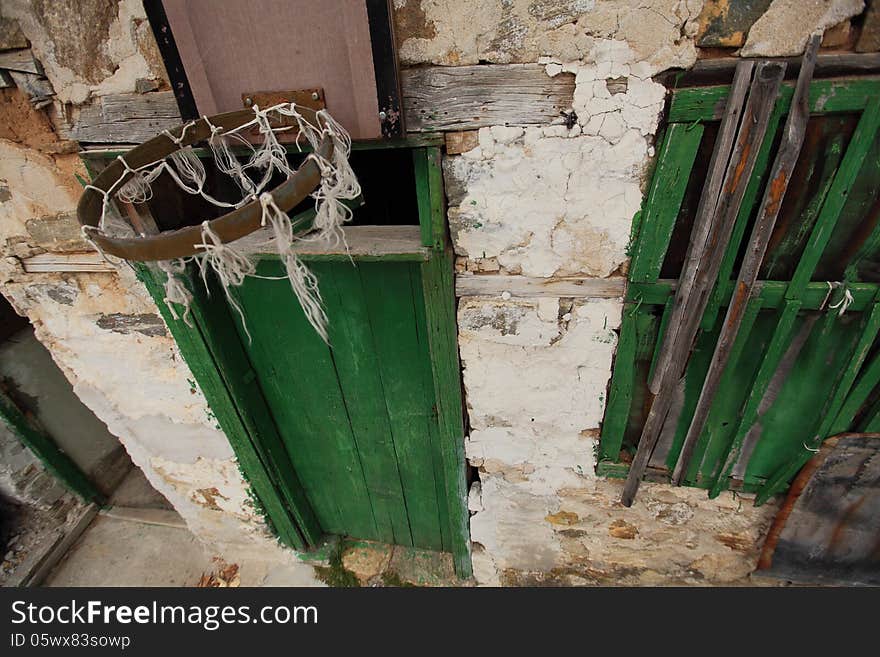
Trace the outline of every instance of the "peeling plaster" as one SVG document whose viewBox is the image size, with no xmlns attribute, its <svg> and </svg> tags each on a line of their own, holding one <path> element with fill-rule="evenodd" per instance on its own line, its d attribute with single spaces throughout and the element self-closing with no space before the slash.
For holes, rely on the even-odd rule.
<svg viewBox="0 0 880 657">
<path fill-rule="evenodd" d="M 689 67 L 697 59 L 693 39 L 698 27 L 697 19 L 702 9 L 703 0 L 505 0 L 501 2 L 472 3 L 465 0 L 396 0 L 396 23 L 401 33 L 399 52 L 403 64 L 421 64 L 462 65 L 482 62 L 501 63 L 528 63 L 546 55 L 566 61 L 600 61 L 601 55 L 594 52 L 595 45 L 609 39 L 625 40 L 630 44 L 638 61 L 643 61 L 652 73 L 671 67 Z"/>
<path fill-rule="evenodd" d="M 761 540 L 775 511 L 728 494 L 710 501 L 703 491 L 645 484 L 632 510 L 619 505 L 621 483 L 595 476 L 595 457 L 622 310 L 620 299 L 510 298 L 462 297 L 458 310 L 459 343 L 470 426 L 465 455 L 481 476 L 469 493 L 474 573 L 479 584 L 690 584 L 742 582 L 754 568 Z M 639 41 L 617 33 L 619 38 L 591 38 L 577 61 L 561 56 L 540 57 L 549 75 L 574 72 L 576 85 L 573 100 L 576 126 L 496 126 L 479 130 L 479 145 L 445 161 L 451 235 L 464 269 L 548 278 L 576 274 L 603 278 L 626 268 L 631 221 L 642 201 L 646 173 L 666 89 L 650 78 L 656 71 L 682 64 L 681 52 L 658 45 L 652 54 L 639 49 Z M 690 16 L 698 14 L 701 3 L 691 3 Z"/>
<path fill-rule="evenodd" d="M 632 218 L 641 205 L 644 170 L 653 151 L 649 141 L 656 130 L 666 88 L 650 79 L 647 66 L 633 62 L 634 55 L 625 42 L 605 41 L 596 48 L 605 58 L 599 64 L 560 63 L 542 59 L 551 75 L 564 70 L 577 74 L 573 105 L 579 122 L 570 129 L 562 125 L 523 128 L 494 126 L 479 131 L 479 145 L 459 157 L 447 158 L 443 167 L 450 188 L 463 190 L 448 213 L 456 254 L 479 260 L 496 258 L 502 272 L 542 277 L 582 274 L 605 278 L 625 263 Z M 616 81 L 616 94 L 608 89 L 608 80 Z"/>
</svg>

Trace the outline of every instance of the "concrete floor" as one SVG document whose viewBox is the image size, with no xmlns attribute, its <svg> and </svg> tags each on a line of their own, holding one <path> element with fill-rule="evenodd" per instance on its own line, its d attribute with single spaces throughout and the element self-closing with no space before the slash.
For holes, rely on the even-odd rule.
<svg viewBox="0 0 880 657">
<path fill-rule="evenodd" d="M 43 585 L 57 587 L 106 586 L 187 587 L 197 586 L 204 573 L 219 573 L 226 564 L 219 555 L 210 553 L 185 526 L 179 516 L 162 496 L 152 488 L 139 469 L 134 468 L 125 478 L 111 499 L 111 508 L 98 515 L 49 575 Z M 450 554 L 348 539 L 343 545 L 342 566 L 364 586 L 456 586 L 473 584 L 459 581 L 454 574 Z M 313 570 L 290 552 L 278 560 L 251 559 L 238 564 L 239 586 L 321 586 Z M 313 561 L 322 573 L 322 580 L 332 585 L 341 585 L 329 577 L 326 556 Z"/>
<path fill-rule="evenodd" d="M 101 586 L 195 586 L 203 573 L 213 570 L 212 560 L 198 541 L 187 529 L 146 524 L 107 517 L 99 515 L 49 576 L 43 585 L 56 587 Z"/>
<path fill-rule="evenodd" d="M 48 576 L 43 585 L 58 587 L 103 586 L 192 587 L 197 586 L 203 574 L 218 573 L 226 563 L 221 556 L 207 550 L 189 530 L 165 498 L 155 491 L 138 468 L 134 468 L 125 478 L 110 500 L 111 508 L 100 513 Z M 239 586 L 320 586 L 312 568 L 305 565 L 290 553 L 280 561 L 255 559 L 239 564 Z M 155 519 L 164 524 L 153 524 L 140 521 L 139 516 Z"/>
<path fill-rule="evenodd" d="M 98 515 L 44 582 L 44 586 L 196 586 L 202 574 L 215 568 L 211 558 L 194 535 L 185 528 L 157 525 Z M 120 485 L 111 499 L 111 506 L 139 509 L 159 509 L 171 514 L 169 502 L 150 486 L 140 469 L 134 467 Z"/>
</svg>

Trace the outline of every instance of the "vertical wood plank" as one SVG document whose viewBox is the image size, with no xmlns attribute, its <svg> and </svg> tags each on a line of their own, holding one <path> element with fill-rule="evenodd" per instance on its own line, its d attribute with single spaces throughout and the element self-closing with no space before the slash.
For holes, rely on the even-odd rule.
<svg viewBox="0 0 880 657">
<path fill-rule="evenodd" d="M 702 433 L 723 374 L 730 360 L 732 350 L 749 302 L 755 296 L 757 277 L 793 170 L 802 147 L 808 118 L 807 98 L 820 39 L 819 35 L 813 35 L 808 44 L 801 67 L 794 97 L 784 129 L 783 140 L 774 162 L 770 178 L 763 197 L 735 287 L 701 392 L 672 477 L 672 484 L 680 485 L 691 458 L 697 439 Z"/>
<path fill-rule="evenodd" d="M 415 266 L 407 263 L 376 263 L 359 267 L 386 405 L 389 421 L 394 442 L 413 542 L 416 547 L 442 550 L 442 538 L 431 447 L 433 391 L 424 387 L 425 372 L 431 363 L 427 345 L 420 341 L 414 308 L 416 301 L 413 297 L 408 270 Z"/>
<path fill-rule="evenodd" d="M 453 555 L 456 572 L 460 577 L 471 577 L 472 571 L 467 506 L 467 490 L 465 476 L 464 433 L 460 370 L 457 341 L 453 273 L 453 255 L 450 248 L 433 253 L 431 259 L 421 265 L 430 355 L 438 415 L 444 478 L 449 509 L 448 516 Z"/>
<path fill-rule="evenodd" d="M 324 528 L 327 532 L 372 539 L 378 534 L 359 454 L 330 350 L 310 325 L 284 277 L 282 264 L 276 259 L 265 259 L 258 268 L 259 275 L 280 277 L 280 280 L 248 279 L 233 293 L 249 320 L 247 328 L 253 338 L 250 342 L 235 312 L 235 320 L 254 367 L 253 377 L 262 387 L 294 466 L 299 473 L 308 497 Z M 324 276 L 324 268 L 334 266 L 329 263 L 313 263 L 312 268 L 319 280 Z"/>
<path fill-rule="evenodd" d="M 431 193 L 429 181 L 428 156 L 425 148 L 418 148 L 411 151 L 415 179 L 416 193 L 421 239 L 422 246 L 433 247 L 432 215 L 431 206 Z"/>
<path fill-rule="evenodd" d="M 659 150 L 657 168 L 652 178 L 651 186 L 641 216 L 639 234 L 635 251 L 632 255 L 629 280 L 647 282 L 656 280 L 659 276 L 694 163 L 704 132 L 703 124 L 687 124 L 673 123 L 668 126 L 663 142 Z"/>
<path fill-rule="evenodd" d="M 328 329 L 332 354 L 364 473 L 380 540 L 401 545 L 413 544 L 398 464 L 394 435 L 387 413 L 385 392 L 380 375 L 379 361 L 358 268 L 374 265 L 342 263 L 326 268 L 320 284 L 328 319 Z"/>
<path fill-rule="evenodd" d="M 602 428 L 600 447 L 600 460 L 605 461 L 618 462 L 632 401 L 632 391 L 634 380 L 636 345 L 636 308 L 625 306 L 623 314 L 613 370 L 604 422 Z"/>
</svg>

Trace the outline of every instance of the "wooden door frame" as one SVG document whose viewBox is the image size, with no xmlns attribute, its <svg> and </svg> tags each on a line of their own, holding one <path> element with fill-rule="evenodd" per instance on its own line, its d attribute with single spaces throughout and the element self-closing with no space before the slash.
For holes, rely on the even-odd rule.
<svg viewBox="0 0 880 657">
<path fill-rule="evenodd" d="M 221 290 L 213 290 L 209 296 L 191 271 L 187 280 L 193 295 L 188 325 L 183 319 L 182 309 L 175 315 L 164 301 L 164 272 L 138 263 L 136 273 L 151 295 L 208 402 L 220 428 L 227 436 L 245 475 L 269 522 L 285 545 L 304 551 L 318 544 L 323 532 L 299 481 L 259 386 L 250 385 L 256 378 Z M 355 260 L 389 260 L 418 262 L 420 267 L 439 428 L 443 483 L 450 506 L 447 521 L 456 573 L 464 579 L 472 574 L 465 474 L 464 429 L 453 273 L 454 262 L 446 225 L 441 160 L 441 137 L 426 137 L 355 144 L 355 148 L 411 148 L 416 183 L 421 243 L 400 252 L 380 255 L 354 255 Z M 303 260 L 349 260 L 346 254 L 303 254 Z"/>
</svg>

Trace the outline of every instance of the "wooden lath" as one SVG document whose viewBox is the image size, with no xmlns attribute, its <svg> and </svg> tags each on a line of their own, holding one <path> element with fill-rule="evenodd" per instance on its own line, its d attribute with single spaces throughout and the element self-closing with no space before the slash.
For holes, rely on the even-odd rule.
<svg viewBox="0 0 880 657">
<path fill-rule="evenodd" d="M 848 430 L 880 431 L 880 362 L 870 320 L 879 286 L 875 277 L 880 249 L 880 197 L 875 182 L 880 172 L 880 144 L 866 117 L 875 113 L 880 77 L 813 80 L 807 99 L 811 117 L 805 142 L 764 263 L 761 267 L 706 422 L 681 481 L 718 493 L 727 489 L 755 492 L 777 485 L 777 492 L 788 485 L 783 466 L 800 458 L 815 437 Z M 630 472 L 627 453 L 652 401 L 645 397 L 645 377 L 660 377 L 659 358 L 671 320 L 678 281 L 660 278 L 662 270 L 675 270 L 683 255 L 669 244 L 693 215 L 698 182 L 707 179 L 706 160 L 717 120 L 732 87 L 676 89 L 673 93 L 671 118 L 657 151 L 660 156 L 644 206 L 633 224 L 633 254 L 618 347 L 602 434 L 597 472 L 619 478 Z M 674 398 L 645 474 L 649 480 L 663 479 L 675 466 L 719 336 L 719 309 L 727 309 L 736 289 L 733 272 L 746 253 L 745 236 L 751 232 L 774 162 L 781 124 L 793 104 L 794 84 L 783 83 L 714 285 L 701 319 L 695 350 L 672 390 L 680 392 L 687 381 L 685 401 Z M 800 423 L 791 424 L 791 404 L 812 390 L 809 405 L 797 412 Z M 798 203 L 804 183 L 812 181 L 812 166 L 818 172 L 808 198 Z M 846 292 L 852 298 L 843 317 L 837 315 Z M 803 436 L 795 430 L 779 434 L 781 427 L 803 425 Z M 841 215 L 823 229 L 832 211 Z M 777 261 L 772 278 L 766 267 Z M 827 280 L 838 281 L 830 292 Z M 787 244 L 792 235 L 800 242 Z"/>
<path fill-rule="evenodd" d="M 801 150 L 809 114 L 807 100 L 818 48 L 821 40 L 817 34 L 809 42 L 799 74 L 796 91 L 784 129 L 783 141 L 777 154 L 752 233 L 716 347 L 693 415 L 672 476 L 672 483 L 680 485 L 693 453 L 697 440 L 703 431 L 712 404 L 729 361 L 750 302 L 755 297 L 759 269 L 763 261 L 788 184 Z"/>
<path fill-rule="evenodd" d="M 621 500 L 626 507 L 631 505 L 673 400 L 674 390 L 685 369 L 691 348 L 718 272 L 739 208 L 763 141 L 784 72 L 784 66 L 770 62 L 759 63 L 743 62 L 737 69 L 710 166 L 710 172 L 701 199 L 669 324 L 649 388 L 655 394 L 624 489 Z M 746 85 L 750 84 L 746 98 Z"/>
</svg>

